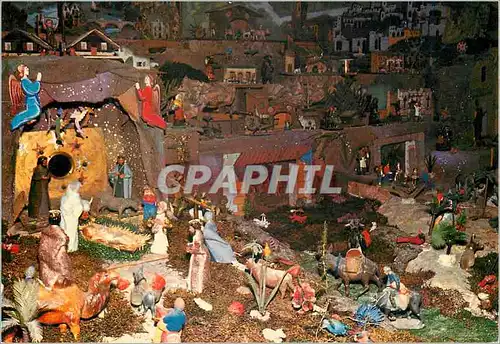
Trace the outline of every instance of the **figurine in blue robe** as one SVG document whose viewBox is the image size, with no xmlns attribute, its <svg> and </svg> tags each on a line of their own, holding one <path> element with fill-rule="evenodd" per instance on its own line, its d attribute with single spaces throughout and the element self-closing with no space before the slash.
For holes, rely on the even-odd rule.
<svg viewBox="0 0 500 344">
<path fill-rule="evenodd" d="M 29 74 L 29 69 L 26 65 L 22 65 L 18 67 L 21 77 L 21 88 L 24 94 L 25 98 L 25 103 L 26 109 L 16 114 L 11 123 L 11 130 L 13 131 L 24 125 L 29 123 L 33 121 L 39 117 L 41 113 L 41 105 L 39 97 L 39 93 L 41 89 L 41 83 L 40 83 L 42 76 L 39 72 L 35 81 L 32 81 L 28 78 Z"/>
<path fill-rule="evenodd" d="M 127 165 L 123 156 L 118 156 L 116 165 L 113 169 L 109 174 L 109 180 L 113 188 L 113 196 L 119 198 L 132 198 L 132 178 L 133 174 L 129 166 Z"/>
<path fill-rule="evenodd" d="M 219 263 L 235 263 L 235 256 L 233 251 L 230 245 L 225 241 L 221 238 L 217 231 L 217 225 L 213 220 L 213 216 L 212 212 L 206 212 L 205 215 L 206 224 L 205 224 L 203 232 L 205 243 L 210 253 L 212 261 Z"/>
</svg>

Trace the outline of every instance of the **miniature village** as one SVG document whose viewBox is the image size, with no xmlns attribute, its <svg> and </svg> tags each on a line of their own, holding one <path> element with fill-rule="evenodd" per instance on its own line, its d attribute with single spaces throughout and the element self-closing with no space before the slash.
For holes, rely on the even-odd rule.
<svg viewBox="0 0 500 344">
<path fill-rule="evenodd" d="M 1 342 L 89 342 L 120 343 L 243 342 L 498 342 L 498 3 L 489 2 L 50 2 L 2 3 L 2 305 Z"/>
</svg>

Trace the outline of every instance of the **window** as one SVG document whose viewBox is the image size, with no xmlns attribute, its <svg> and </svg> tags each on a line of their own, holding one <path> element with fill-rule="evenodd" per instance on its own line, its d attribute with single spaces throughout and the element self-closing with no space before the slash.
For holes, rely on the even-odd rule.
<svg viewBox="0 0 500 344">
<path fill-rule="evenodd" d="M 103 42 L 101 44 L 101 51 L 107 51 L 107 43 Z"/>
<path fill-rule="evenodd" d="M 142 67 L 142 62 L 141 61 L 137 61 L 136 63 L 136 67 Z"/>
<path fill-rule="evenodd" d="M 481 82 L 485 82 L 486 80 L 486 66 L 483 66 L 481 69 Z"/>
<path fill-rule="evenodd" d="M 32 42 L 28 42 L 27 44 L 26 42 L 26 50 L 29 51 L 33 51 L 34 49 L 33 44 Z"/>
<path fill-rule="evenodd" d="M 87 42 L 81 42 L 80 45 L 81 50 L 85 50 L 89 49 L 87 47 Z"/>
<path fill-rule="evenodd" d="M 4 42 L 4 50 L 7 51 L 11 51 L 12 49 L 11 42 Z"/>
</svg>

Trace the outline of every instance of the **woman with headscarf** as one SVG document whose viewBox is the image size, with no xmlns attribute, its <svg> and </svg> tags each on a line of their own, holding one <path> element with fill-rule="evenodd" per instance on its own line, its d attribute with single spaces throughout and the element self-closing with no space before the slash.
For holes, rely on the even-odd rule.
<svg viewBox="0 0 500 344">
<path fill-rule="evenodd" d="M 213 219 L 213 213 L 209 211 L 205 212 L 205 219 L 206 223 L 203 229 L 203 233 L 205 244 L 209 251 L 211 258 L 211 260 L 217 263 L 222 263 L 231 264 L 244 272 L 245 266 L 240 263 L 236 260 L 235 254 L 232 249 L 230 244 L 220 237 L 217 230 L 217 226 Z"/>
</svg>

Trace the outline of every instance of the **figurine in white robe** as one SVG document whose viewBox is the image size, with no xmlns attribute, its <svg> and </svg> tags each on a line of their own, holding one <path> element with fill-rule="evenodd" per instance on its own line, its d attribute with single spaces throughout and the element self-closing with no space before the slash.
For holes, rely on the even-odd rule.
<svg viewBox="0 0 500 344">
<path fill-rule="evenodd" d="M 159 202 L 158 207 L 157 213 L 152 231 L 154 234 L 154 239 L 153 243 L 151 247 L 151 253 L 156 254 L 163 254 L 161 255 L 167 254 L 169 245 L 167 236 L 165 232 L 166 221 L 168 221 L 166 213 L 167 209 L 167 203 L 162 201 L 163 202 Z"/>
<path fill-rule="evenodd" d="M 60 226 L 69 238 L 68 247 L 67 252 L 74 252 L 78 250 L 78 226 L 79 218 L 84 210 L 84 205 L 80 196 L 79 191 L 81 184 L 77 181 L 69 184 L 65 193 L 61 199 L 60 212 L 61 210 L 61 219 Z"/>
</svg>

